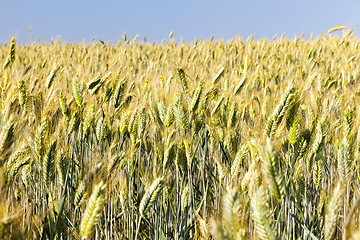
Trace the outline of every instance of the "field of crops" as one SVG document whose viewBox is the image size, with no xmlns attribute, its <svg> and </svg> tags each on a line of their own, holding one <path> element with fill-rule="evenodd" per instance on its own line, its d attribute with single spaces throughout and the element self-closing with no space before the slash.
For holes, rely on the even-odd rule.
<svg viewBox="0 0 360 240">
<path fill-rule="evenodd" d="M 57 41 L 19 45 L 15 39 L 0 46 L 0 238 L 11 239 L 274 239 L 359 239 L 360 213 L 359 209 L 360 195 L 360 110 L 358 106 L 360 95 L 360 40 L 347 30 L 339 37 L 328 34 L 309 40 L 297 37 L 291 40 L 283 36 L 277 39 L 242 40 L 239 36 L 228 42 L 197 39 L 190 43 L 176 42 L 170 38 L 159 44 L 123 39 L 116 44 L 100 41 L 73 44 Z"/>
</svg>

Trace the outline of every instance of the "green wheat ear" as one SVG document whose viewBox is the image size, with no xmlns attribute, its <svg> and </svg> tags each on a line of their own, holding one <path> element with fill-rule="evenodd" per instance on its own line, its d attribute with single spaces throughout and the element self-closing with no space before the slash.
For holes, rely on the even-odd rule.
<svg viewBox="0 0 360 240">
<path fill-rule="evenodd" d="M 99 74 L 93 79 L 87 83 L 87 86 L 89 90 L 92 90 L 94 88 L 100 83 L 102 75 L 101 73 L 97 73 Z"/>
<path fill-rule="evenodd" d="M 24 80 L 19 80 L 18 82 L 19 98 L 19 103 L 20 105 L 25 107 L 27 102 L 27 95 L 26 88 Z"/>
<path fill-rule="evenodd" d="M 188 119 L 187 111 L 186 111 L 184 106 L 182 103 L 180 96 L 176 96 L 173 103 L 173 107 L 175 118 L 177 123 L 184 133 L 186 132 L 189 126 Z"/>
<path fill-rule="evenodd" d="M 122 153 L 118 153 L 110 159 L 108 164 L 107 167 L 107 173 L 110 177 L 111 175 L 116 169 L 120 164 L 121 162 L 125 157 L 125 153 L 121 152 Z"/>
<path fill-rule="evenodd" d="M 245 156 L 249 153 L 249 149 L 247 145 L 248 144 L 244 144 L 241 148 L 237 153 L 234 161 L 231 167 L 231 173 L 232 179 L 235 179 L 240 171 L 241 170 L 241 166 L 244 160 Z"/>
<path fill-rule="evenodd" d="M 144 195 L 141 200 L 139 208 L 139 211 L 142 216 L 146 217 L 150 209 L 150 207 L 159 199 L 157 199 L 160 194 L 162 189 L 164 185 L 164 180 L 161 178 L 159 178 L 155 180 L 154 181 Z"/>
<path fill-rule="evenodd" d="M 34 150 L 40 164 L 40 162 L 44 153 L 44 141 L 46 133 L 48 129 L 48 119 L 44 118 L 46 119 L 42 120 L 41 125 L 39 125 L 35 133 L 34 139 L 33 142 Z"/>
<path fill-rule="evenodd" d="M 239 94 L 245 85 L 245 84 L 247 80 L 247 78 L 245 77 L 243 77 L 235 88 L 234 90 L 234 94 L 235 96 Z"/>
<path fill-rule="evenodd" d="M 118 108 L 121 102 L 122 98 L 124 94 L 124 91 L 126 83 L 126 79 L 124 78 L 122 78 L 118 83 L 115 89 L 113 97 L 113 104 L 114 108 Z"/>
<path fill-rule="evenodd" d="M 138 137 L 140 140 L 143 136 L 145 132 L 146 128 L 146 119 L 147 119 L 145 107 L 141 107 L 143 108 L 139 111 L 137 125 L 138 129 L 137 134 L 138 132 Z"/>
<path fill-rule="evenodd" d="M 352 119 L 352 110 L 349 106 L 345 111 L 343 123 L 343 135 L 344 135 L 340 145 L 340 149 L 338 151 L 338 168 L 340 171 L 340 179 L 345 182 L 349 182 L 350 178 L 351 180 L 352 164 L 353 160 L 352 159 L 352 145 L 353 145 L 351 136 L 351 132 L 353 124 Z"/>
<path fill-rule="evenodd" d="M 291 107 L 293 101 L 295 90 L 295 89 L 291 83 L 285 90 L 279 103 L 269 118 L 267 123 L 266 130 L 266 134 L 270 139 L 274 139 L 273 138 L 277 129 L 283 118 Z"/>
<path fill-rule="evenodd" d="M 81 220 L 80 228 L 81 236 L 82 234 L 82 239 L 86 239 L 87 236 L 91 234 L 100 217 L 102 209 L 103 209 L 105 201 L 105 189 L 106 185 L 102 182 L 101 182 L 95 186 L 89 199 L 85 211 Z"/>
<path fill-rule="evenodd" d="M 278 158 L 273 148 L 273 146 L 269 138 L 268 137 L 265 152 L 265 156 L 264 161 L 267 170 L 266 173 L 268 180 L 269 187 L 272 192 L 277 199 L 283 199 L 285 192 L 285 187 L 284 180 L 278 165 Z"/>
<path fill-rule="evenodd" d="M 66 98 L 61 91 L 59 94 L 59 103 L 61 111 L 63 115 L 63 116 L 67 118 L 68 116 L 68 109 L 66 103 Z"/>
<path fill-rule="evenodd" d="M 255 223 L 256 228 L 257 232 L 261 239 L 273 240 L 278 239 L 275 228 L 274 223 L 272 218 L 268 207 L 266 203 L 265 193 L 264 192 L 264 188 L 261 186 L 255 193 L 251 201 L 252 217 Z"/>
<path fill-rule="evenodd" d="M 203 240 L 207 240 L 211 239 L 210 226 L 209 222 L 204 218 L 203 218 L 197 213 L 196 212 L 196 217 L 199 224 L 199 228 L 201 235 L 201 236 Z"/>
<path fill-rule="evenodd" d="M 13 36 L 10 43 L 9 54 L 6 59 L 3 65 L 3 69 L 7 68 L 9 65 L 15 61 L 15 39 Z"/>
<path fill-rule="evenodd" d="M 211 113 L 211 116 L 214 116 L 219 110 L 221 106 L 222 105 L 225 98 L 225 95 L 223 94 L 217 103 L 214 107 Z"/>
<path fill-rule="evenodd" d="M 227 123 L 227 127 L 230 128 L 234 128 L 236 124 L 236 113 L 237 115 L 236 109 L 237 105 L 236 101 L 232 101 L 234 102 L 232 103 L 228 114 Z"/>
<path fill-rule="evenodd" d="M 85 183 L 83 179 L 81 179 L 78 181 L 78 185 L 77 185 L 74 197 L 74 202 L 75 206 L 79 206 L 81 205 L 83 201 L 86 196 L 85 189 Z"/>
<path fill-rule="evenodd" d="M 10 118 L 2 127 L 0 135 L 0 156 L 4 154 L 4 155 L 8 155 L 9 151 L 9 147 L 11 146 L 15 139 L 14 138 L 15 122 L 15 118 L 11 116 Z"/>
<path fill-rule="evenodd" d="M 238 219 L 239 203 L 239 198 L 238 193 L 237 191 L 233 189 L 229 189 L 226 193 L 222 199 L 222 219 L 223 225 L 230 235 L 235 235 Z"/>
<path fill-rule="evenodd" d="M 188 95 L 188 88 L 186 80 L 185 71 L 181 68 L 177 68 L 176 71 L 177 71 L 178 79 L 178 83 L 182 94 L 186 95 L 187 93 Z"/>
<path fill-rule="evenodd" d="M 169 143 L 168 143 L 166 147 L 164 152 L 163 165 L 163 169 L 166 170 L 168 166 L 170 163 L 170 162 L 173 158 L 175 154 L 174 155 L 174 150 L 176 145 L 174 141 L 173 141 Z"/>
<path fill-rule="evenodd" d="M 167 107 L 166 113 L 164 117 L 164 123 L 166 127 L 170 127 L 174 121 L 174 113 L 172 104 L 169 104 L 168 109 Z"/>
<path fill-rule="evenodd" d="M 83 101 L 80 91 L 79 83 L 79 79 L 78 76 L 77 76 L 73 78 L 72 85 L 72 90 L 75 101 L 78 106 L 81 107 L 83 102 L 81 101 Z"/>
<path fill-rule="evenodd" d="M 78 131 L 77 130 L 81 122 L 80 115 L 80 114 L 78 110 L 75 110 L 72 115 L 70 120 L 69 125 L 67 130 L 68 134 L 70 134 L 74 131 Z"/>
<path fill-rule="evenodd" d="M 21 74 L 23 78 L 26 74 L 27 74 L 32 67 L 32 65 L 30 64 L 26 66 Z"/>
<path fill-rule="evenodd" d="M 213 80 L 212 79 L 212 84 L 214 85 L 218 83 L 221 77 L 224 73 L 225 68 L 223 67 L 221 67 L 217 74 L 215 76 Z"/>
<path fill-rule="evenodd" d="M 3 69 L 7 68 L 12 63 L 15 61 L 15 38 L 13 37 L 10 42 L 10 45 L 9 54 L 5 60 L 4 64 L 3 65 Z"/>
<path fill-rule="evenodd" d="M 7 182 L 11 182 L 14 181 L 14 177 L 20 172 L 21 168 L 25 166 L 30 163 L 30 158 L 27 154 L 28 147 L 27 144 L 23 144 L 12 154 L 7 163 L 6 170 L 7 168 Z"/>
<path fill-rule="evenodd" d="M 51 86 L 58 70 L 58 63 L 55 63 L 52 70 L 51 71 L 46 81 L 46 88 L 48 88 L 48 90 Z"/>
<path fill-rule="evenodd" d="M 43 179 L 44 183 L 48 188 L 50 185 L 50 181 L 53 174 L 54 160 L 56 148 L 57 140 L 53 140 L 49 145 L 46 150 L 43 161 L 42 162 L 42 167 Z"/>
<path fill-rule="evenodd" d="M 340 211 L 342 207 L 343 201 L 343 196 L 345 192 L 345 189 L 342 182 L 339 182 L 336 186 L 333 191 L 332 196 L 328 204 L 327 204 L 325 216 L 325 223 L 324 227 L 325 233 L 325 239 L 328 240 L 334 239 L 337 226 L 337 223 L 339 216 Z"/>
<path fill-rule="evenodd" d="M 15 60 L 15 42 L 16 42 L 14 37 L 12 37 L 10 44 L 9 54 L 11 63 L 13 63 Z"/>
<path fill-rule="evenodd" d="M 104 139 L 105 135 L 106 124 L 105 119 L 104 113 L 102 113 L 102 115 L 99 119 L 96 125 L 96 136 L 98 141 L 100 142 Z"/>
<path fill-rule="evenodd" d="M 8 56 L 3 64 L 3 69 L 5 69 L 10 65 L 11 61 L 10 60 L 10 56 Z"/>
<path fill-rule="evenodd" d="M 60 183 L 63 187 L 65 184 L 66 177 L 69 161 L 66 155 L 62 149 L 61 151 L 59 151 L 56 157 L 56 162 L 55 160 L 56 165 L 57 173 L 59 180 Z"/>
<path fill-rule="evenodd" d="M 194 113 L 197 109 L 199 105 L 200 98 L 202 94 L 203 90 L 204 81 L 202 80 L 200 81 L 199 81 L 195 90 L 192 98 L 190 103 L 189 112 L 193 112 Z"/>
<path fill-rule="evenodd" d="M 189 185 L 186 185 L 186 187 L 184 187 L 182 192 L 181 195 L 181 207 L 182 211 L 186 211 L 184 210 L 189 206 L 191 201 L 190 194 L 190 190 Z"/>
<path fill-rule="evenodd" d="M 324 121 L 322 118 L 317 125 L 315 135 L 315 139 L 313 143 L 312 147 L 309 153 L 306 158 L 306 170 L 309 171 L 310 171 L 312 167 L 313 161 L 315 155 L 320 153 L 323 147 L 325 139 L 325 126 Z"/>
</svg>

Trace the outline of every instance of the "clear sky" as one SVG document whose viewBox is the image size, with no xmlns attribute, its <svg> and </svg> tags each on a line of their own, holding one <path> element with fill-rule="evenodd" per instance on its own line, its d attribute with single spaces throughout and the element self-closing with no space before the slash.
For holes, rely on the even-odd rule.
<svg viewBox="0 0 360 240">
<path fill-rule="evenodd" d="M 174 37 L 178 42 L 181 37 L 188 42 L 196 38 L 209 39 L 213 34 L 215 39 L 222 38 L 226 41 L 239 35 L 244 39 L 253 34 L 256 39 L 265 37 L 272 39 L 274 35 L 280 36 L 284 33 L 291 39 L 296 35 L 300 37 L 303 31 L 307 39 L 311 33 L 318 35 L 335 26 L 344 25 L 354 29 L 354 33 L 359 37 L 360 27 L 360 0 L 354 0 L 256 0 L 238 1 L 216 0 L 171 0 L 147 1 L 143 0 L 113 1 L 45 0 L 9 0 L 0 2 L 0 42 L 8 41 L 13 36 L 17 37 L 18 42 L 23 44 L 34 41 L 39 37 L 41 41 L 50 41 L 52 36 L 55 40 L 60 35 L 62 40 L 69 42 L 81 42 L 84 38 L 88 43 L 95 35 L 99 39 L 116 43 L 125 31 L 130 39 L 134 38 L 138 33 L 140 41 L 146 36 L 147 40 L 161 42 L 163 38 L 168 38 L 170 31 L 174 32 Z M 31 25 L 32 32 L 28 33 Z"/>
</svg>

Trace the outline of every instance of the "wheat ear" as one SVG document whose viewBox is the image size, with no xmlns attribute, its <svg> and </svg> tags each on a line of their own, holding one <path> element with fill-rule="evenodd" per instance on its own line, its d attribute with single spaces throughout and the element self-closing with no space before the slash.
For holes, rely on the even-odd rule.
<svg viewBox="0 0 360 240">
<path fill-rule="evenodd" d="M 142 198 L 140 203 L 139 210 L 140 214 L 145 217 L 149 211 L 151 206 L 156 202 L 159 195 L 160 194 L 164 184 L 164 180 L 161 178 L 157 178 L 150 186 Z"/>
<path fill-rule="evenodd" d="M 118 83 L 115 89 L 115 91 L 113 97 L 113 104 L 114 108 L 120 107 L 119 106 L 120 104 L 122 99 L 126 83 L 125 77 L 118 82 Z"/>
<path fill-rule="evenodd" d="M 181 93 L 185 95 L 188 94 L 188 88 L 186 80 L 185 71 L 181 68 L 177 68 L 176 71 L 177 71 L 178 79 L 178 83 L 181 90 Z"/>
<path fill-rule="evenodd" d="M 78 76 L 76 76 L 73 78 L 72 85 L 72 90 L 75 101 L 77 105 L 81 107 L 82 106 L 82 102 L 83 100 L 80 92 L 79 81 Z"/>
<path fill-rule="evenodd" d="M 266 128 L 266 135 L 272 139 L 274 136 L 278 126 L 285 115 L 285 114 L 290 108 L 293 101 L 295 89 L 291 83 L 285 90 L 279 103 L 268 120 Z"/>
<path fill-rule="evenodd" d="M 101 80 L 102 75 L 103 74 L 99 73 L 98 74 L 94 79 L 90 80 L 87 84 L 88 89 L 91 90 L 99 84 Z"/>
<path fill-rule="evenodd" d="M 262 240 L 273 240 L 277 239 L 277 237 L 276 233 L 269 209 L 266 205 L 265 197 L 264 188 L 261 186 L 255 193 L 251 201 L 252 217 L 255 223 L 257 232 L 258 234 Z"/>
<path fill-rule="evenodd" d="M 333 191 L 332 196 L 328 204 L 326 209 L 325 220 L 325 224 L 324 228 L 325 232 L 325 239 L 328 240 L 334 239 L 337 226 L 336 226 L 340 211 L 342 207 L 342 202 L 345 188 L 342 186 L 342 182 L 339 182 Z"/>
<path fill-rule="evenodd" d="M 267 145 L 266 145 L 264 162 L 266 166 L 267 170 L 266 175 L 267 175 L 269 187 L 272 192 L 277 199 L 281 199 L 284 197 L 285 189 L 284 181 L 279 169 L 278 168 L 278 162 L 277 164 L 278 159 L 274 150 L 271 142 L 269 138 L 267 140 Z"/>
<path fill-rule="evenodd" d="M 348 28 L 345 26 L 337 26 L 335 27 L 334 27 L 328 30 L 328 33 L 332 33 L 332 32 L 344 29 Z"/>
<path fill-rule="evenodd" d="M 19 98 L 19 103 L 21 106 L 25 106 L 27 102 L 27 97 L 26 88 L 24 80 L 19 80 L 18 82 Z"/>
<path fill-rule="evenodd" d="M 95 186 L 90 197 L 84 213 L 81 222 L 80 226 L 80 230 L 82 235 L 82 239 L 84 239 L 89 235 L 91 234 L 94 229 L 95 225 L 98 221 L 100 217 L 102 209 L 103 209 L 105 201 L 105 183 L 101 182 Z"/>
<path fill-rule="evenodd" d="M 46 81 L 46 87 L 49 89 L 51 86 L 58 70 L 58 63 L 55 63 Z"/>
<path fill-rule="evenodd" d="M 247 144 L 244 144 L 241 148 L 236 155 L 235 159 L 231 167 L 231 174 L 233 180 L 236 176 L 237 176 L 241 169 L 241 165 L 245 157 L 248 153 L 248 148 Z"/>
<path fill-rule="evenodd" d="M 9 53 L 9 54 L 6 59 L 3 65 L 3 69 L 7 68 L 9 65 L 15 61 L 15 40 L 14 36 L 11 40 L 10 44 Z"/>
</svg>

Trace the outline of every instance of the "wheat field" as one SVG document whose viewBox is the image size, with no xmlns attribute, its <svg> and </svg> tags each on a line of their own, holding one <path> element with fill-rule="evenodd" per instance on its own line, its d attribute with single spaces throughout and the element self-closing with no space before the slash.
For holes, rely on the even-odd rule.
<svg viewBox="0 0 360 240">
<path fill-rule="evenodd" d="M 255 40 L 251 36 L 246 40 L 237 37 L 229 41 L 196 39 L 190 43 L 178 42 L 169 38 L 160 44 L 130 40 L 124 35 L 122 40 L 115 44 L 101 41 L 71 44 L 58 40 L 47 43 L 16 44 L 16 38 L 0 46 L 0 239 L 284 239 L 359 239 L 360 165 L 360 110 L 358 106 L 360 94 L 360 42 L 350 30 L 339 27 L 310 40 L 298 37 L 291 40 L 285 37 Z M 337 30 L 343 31 L 340 37 L 330 35 Z"/>
</svg>

